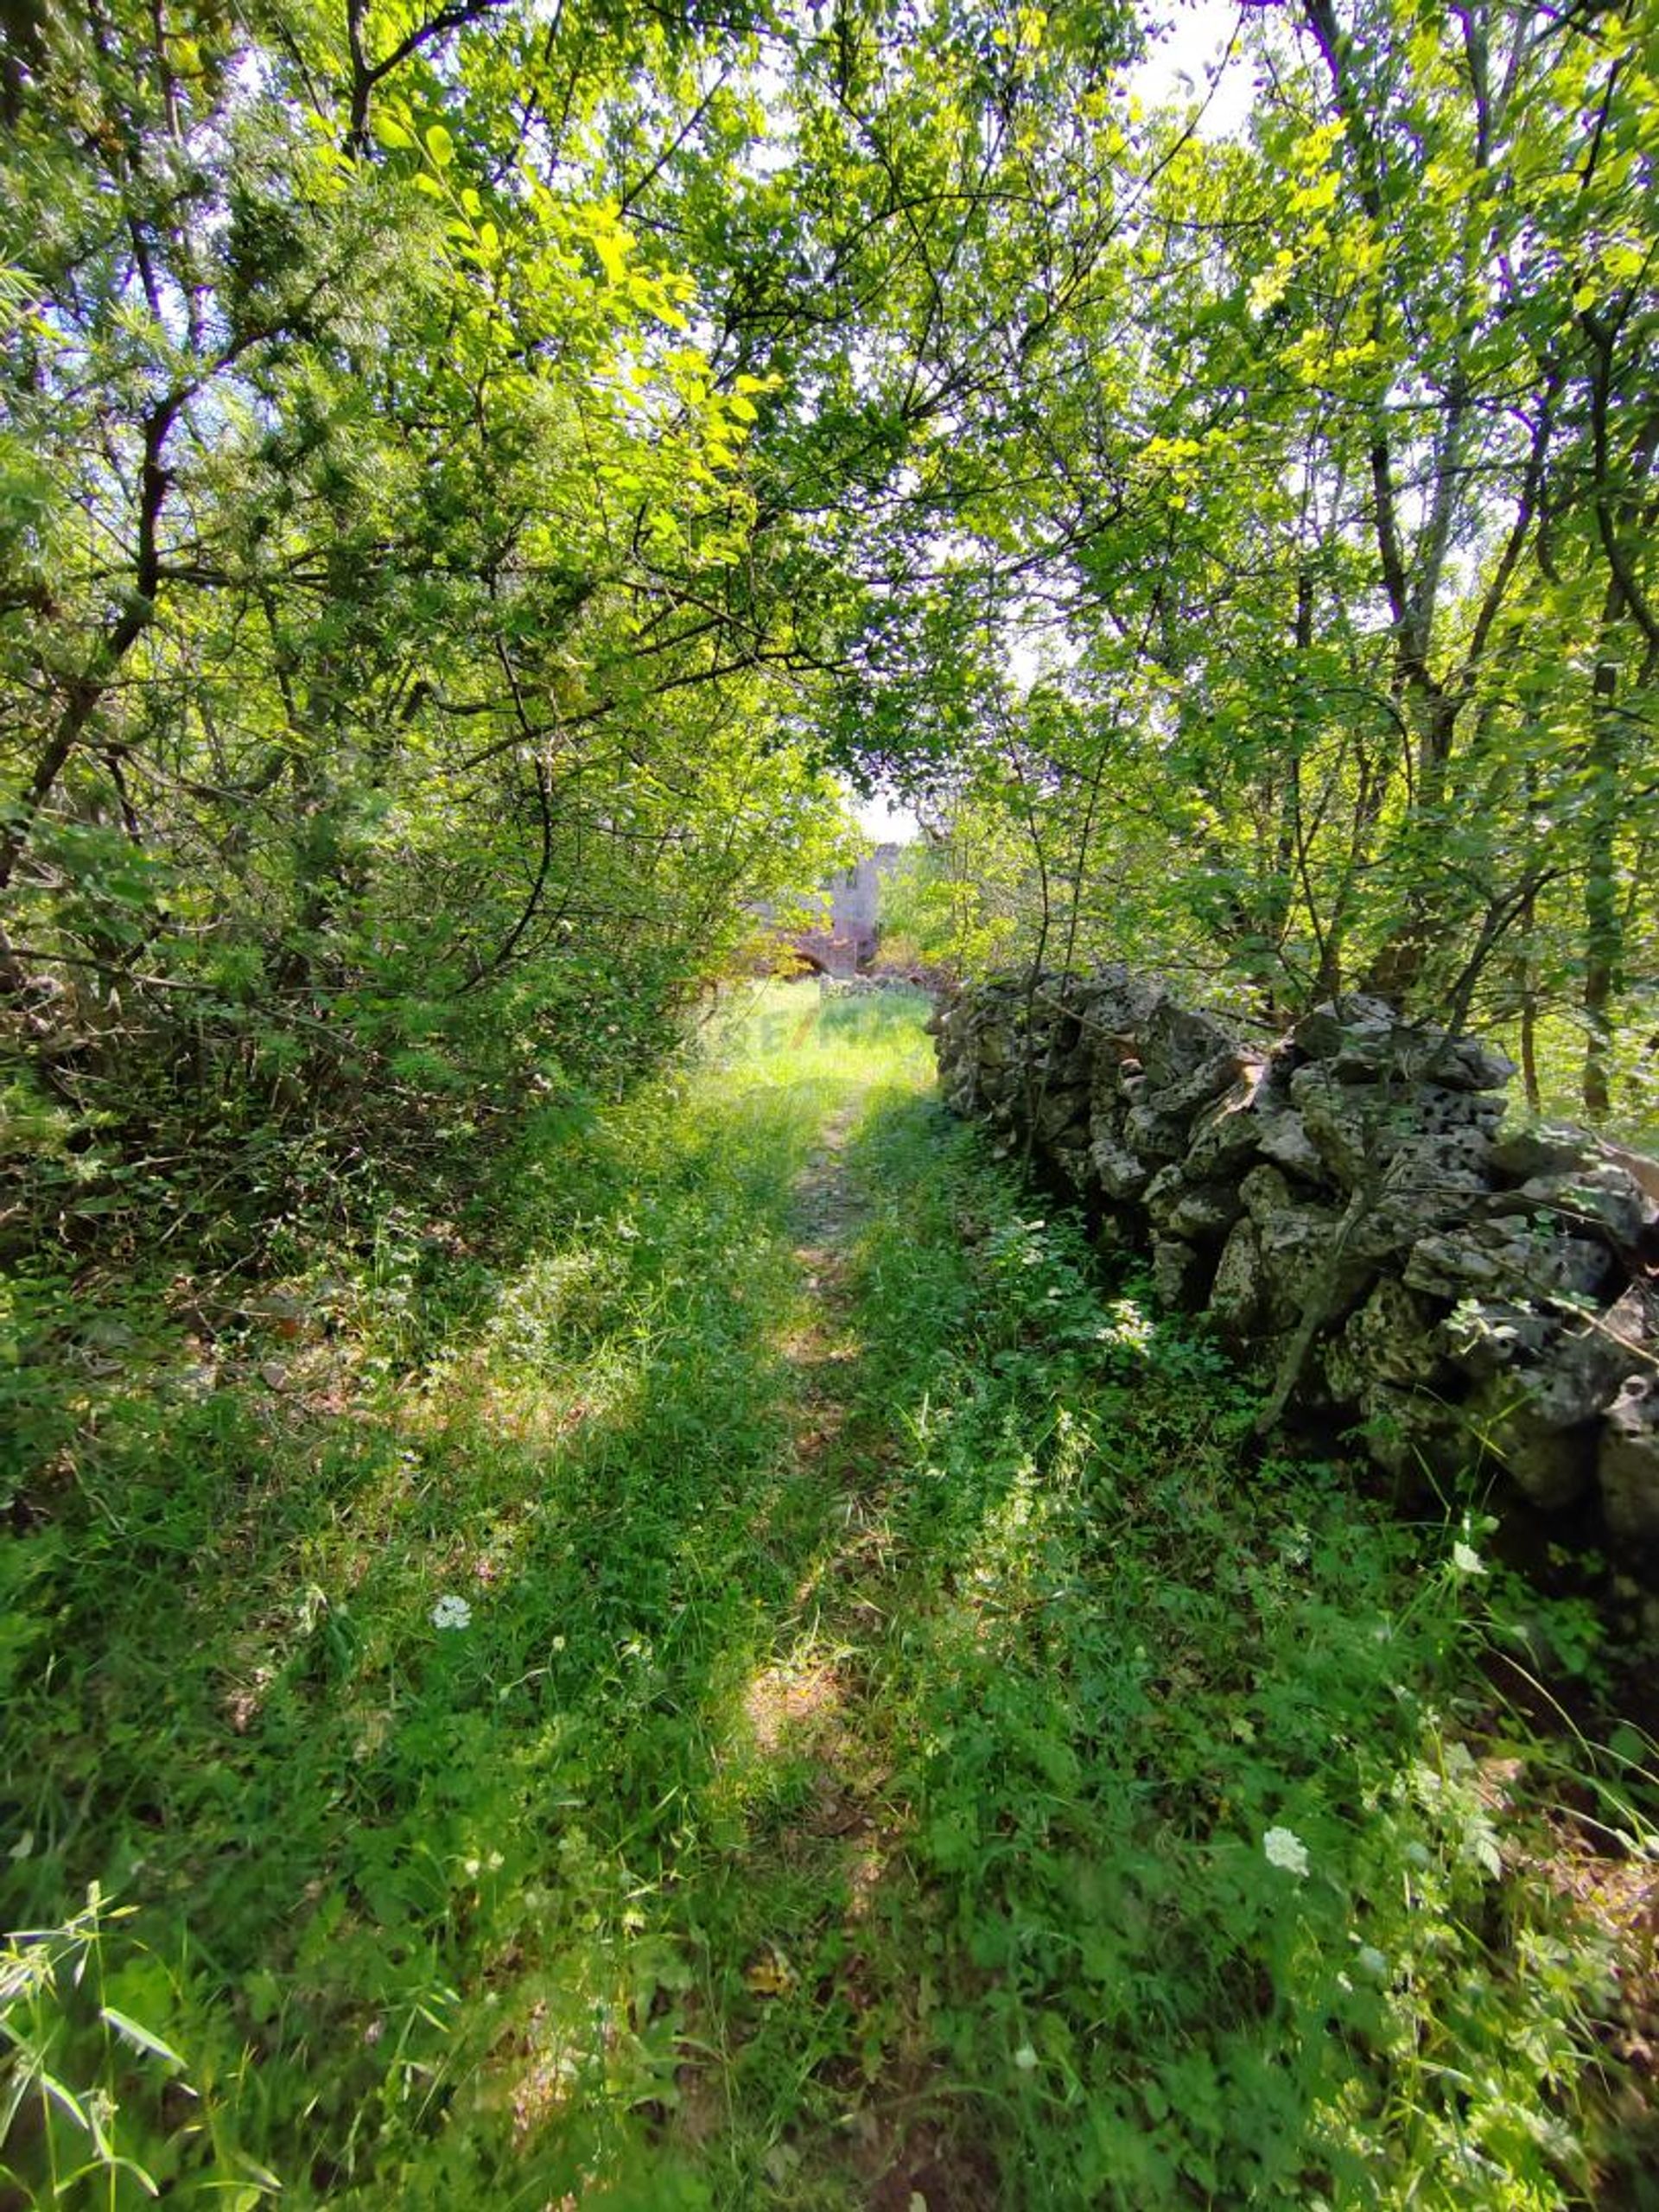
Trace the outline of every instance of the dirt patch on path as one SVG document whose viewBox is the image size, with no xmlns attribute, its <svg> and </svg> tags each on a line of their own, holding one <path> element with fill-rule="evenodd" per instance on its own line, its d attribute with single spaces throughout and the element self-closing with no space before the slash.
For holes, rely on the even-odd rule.
<svg viewBox="0 0 1659 2212">
<path fill-rule="evenodd" d="M 826 1122 L 818 1149 L 794 1181 L 793 1194 L 798 1241 L 792 1249 L 811 1302 L 807 1314 L 784 1342 L 785 1356 L 803 1382 L 795 1441 L 798 1462 L 803 1471 L 822 1465 L 843 1433 L 848 1414 L 847 1384 L 859 1347 L 849 1332 L 848 1243 L 862 1210 L 849 1181 L 844 1155 L 854 1118 L 853 1109 L 842 1109 Z"/>
<path fill-rule="evenodd" d="M 793 1184 L 799 1240 L 793 1249 L 812 1306 L 785 1349 L 802 1384 L 795 1446 L 801 1478 L 834 1492 L 832 1516 L 842 1529 L 796 1596 L 839 1657 L 827 1663 L 772 1669 L 757 1681 L 756 1737 L 772 1744 L 789 1736 L 817 1769 L 814 1796 L 782 1850 L 794 1861 L 837 1857 L 845 1884 L 842 1924 L 849 1944 L 837 1994 L 859 2008 L 887 2008 L 894 2000 L 862 1925 L 906 1844 L 906 1816 L 885 1794 L 892 1775 L 866 1702 L 873 1688 L 866 1663 L 869 1640 L 885 1631 L 893 1610 L 894 1555 L 884 1503 L 894 1443 L 858 1404 L 855 1383 L 859 1351 L 851 1248 L 868 1210 L 846 1164 L 856 1110 L 849 1107 L 829 1118 L 814 1155 Z M 1001 2196 L 991 2164 L 923 2115 L 943 2090 L 929 2038 L 918 2024 L 875 2077 L 847 2075 L 848 2109 L 838 2152 L 827 2161 L 872 2212 L 991 2212 Z"/>
</svg>

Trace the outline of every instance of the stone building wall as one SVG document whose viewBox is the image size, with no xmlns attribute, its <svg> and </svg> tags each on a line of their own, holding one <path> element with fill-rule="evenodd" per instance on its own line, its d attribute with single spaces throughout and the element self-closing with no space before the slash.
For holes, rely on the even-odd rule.
<svg viewBox="0 0 1659 2212">
<path fill-rule="evenodd" d="M 1659 1560 L 1659 1166 L 1569 1126 L 1504 1128 L 1510 1061 L 1480 1040 L 1404 1021 L 1382 1001 L 1355 996 L 1312 1013 L 1270 1046 L 1245 1044 L 1223 1020 L 1184 1007 L 1160 984 L 1116 966 L 1079 977 L 993 982 L 968 988 L 934 1017 L 944 1098 L 1033 1154 L 1088 1211 L 1103 1241 L 1144 1249 L 1166 1303 L 1207 1317 L 1224 1338 L 1273 1376 L 1268 1414 L 1293 1404 L 1359 1428 L 1374 1459 L 1397 1472 L 1452 1473 L 1478 1459 L 1497 1463 L 1536 1506 L 1559 1510 L 1594 1491 L 1620 1552 Z"/>
<path fill-rule="evenodd" d="M 903 849 L 895 844 L 882 844 L 800 902 L 812 917 L 810 925 L 779 931 L 779 943 L 826 975 L 842 979 L 853 977 L 871 963 L 878 949 L 881 877 L 896 865 Z M 762 901 L 753 909 L 758 919 L 776 924 L 777 903 Z"/>
</svg>

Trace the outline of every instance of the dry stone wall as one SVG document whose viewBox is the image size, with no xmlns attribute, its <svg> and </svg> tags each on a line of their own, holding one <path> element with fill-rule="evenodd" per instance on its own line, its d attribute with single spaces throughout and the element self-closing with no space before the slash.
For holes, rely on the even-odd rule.
<svg viewBox="0 0 1659 2212">
<path fill-rule="evenodd" d="M 1357 995 L 1316 1010 L 1266 1049 L 1128 969 L 1110 966 L 1082 976 L 995 981 L 969 988 L 939 1009 L 934 1022 L 944 1099 L 1032 1153 L 1087 1210 L 1103 1241 L 1149 1250 L 1156 1287 L 1167 1304 L 1206 1316 L 1236 1350 L 1257 1358 L 1274 1379 L 1271 1410 L 1290 1402 L 1359 1428 L 1373 1457 L 1393 1471 L 1450 1473 L 1479 1458 L 1497 1462 L 1534 1504 L 1558 1510 L 1596 1493 L 1620 1555 L 1659 1563 L 1659 1166 L 1567 1125 L 1505 1130 L 1509 1060 L 1480 1040 L 1405 1021 L 1383 1001 Z"/>
</svg>

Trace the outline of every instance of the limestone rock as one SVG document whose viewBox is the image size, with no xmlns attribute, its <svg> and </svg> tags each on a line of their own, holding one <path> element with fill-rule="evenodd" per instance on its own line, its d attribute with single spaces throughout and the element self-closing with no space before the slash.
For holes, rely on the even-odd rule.
<svg viewBox="0 0 1659 2212">
<path fill-rule="evenodd" d="M 1381 1179 L 1381 1191 L 1389 1203 L 1411 1205 L 1422 1217 L 1438 1218 L 1471 1213 L 1489 1196 L 1491 1138 L 1479 1126 L 1465 1126 L 1444 1131 L 1419 1133 L 1401 1139 L 1394 1145 Z"/>
<path fill-rule="evenodd" d="M 1222 1251 L 1210 1292 L 1207 1310 L 1226 1336 L 1241 1342 L 1254 1332 L 1262 1307 L 1262 1292 L 1259 1231 L 1254 1220 L 1247 1217 L 1235 1225 Z"/>
<path fill-rule="evenodd" d="M 1209 1273 L 1207 1263 L 1198 1249 L 1178 1236 L 1158 1235 L 1153 1238 L 1153 1283 L 1160 1302 L 1173 1312 L 1196 1312 L 1203 1306 Z"/>
<path fill-rule="evenodd" d="M 1279 1164 L 1316 1179 L 1323 1172 L 1322 1164 L 1290 1104 L 1278 1071 L 1262 1059 L 1246 1063 L 1238 1079 L 1197 1116 L 1186 1158 L 1187 1171 L 1196 1179 L 1218 1179 L 1240 1172 L 1259 1154 L 1277 1159 Z M 1281 1122 L 1291 1125 L 1269 1148 L 1268 1134 Z"/>
<path fill-rule="evenodd" d="M 1476 1434 L 1522 1495 L 1543 1510 L 1558 1510 L 1573 1503 L 1586 1490 L 1596 1466 L 1597 1433 L 1593 1425 L 1569 1430 L 1551 1429 L 1528 1421 L 1524 1414 L 1502 1411 L 1477 1417 Z"/>
<path fill-rule="evenodd" d="M 1433 1386 L 1444 1368 L 1444 1356 L 1436 1339 L 1436 1316 L 1433 1306 L 1393 1280 L 1382 1279 L 1349 1318 L 1325 1351 L 1325 1374 L 1333 1395 L 1341 1402 L 1362 1404 L 1368 1390 L 1376 1384 Z"/>
<path fill-rule="evenodd" d="M 1578 1236 L 1534 1237 L 1514 1232 L 1504 1223 L 1479 1223 L 1428 1234 L 1415 1243 L 1404 1264 L 1403 1279 L 1408 1287 L 1454 1301 L 1471 1295 L 1478 1298 L 1525 1298 L 1533 1290 L 1577 1299 L 1594 1299 L 1614 1272 L 1615 1262 L 1604 1243 Z"/>
<path fill-rule="evenodd" d="M 1312 1182 L 1320 1179 L 1324 1166 L 1322 1156 L 1309 1135 L 1302 1116 L 1288 1106 L 1281 1111 L 1265 1111 L 1257 1117 L 1259 1128 L 1258 1148 L 1263 1159 Z"/>
<path fill-rule="evenodd" d="M 1123 1131 L 1126 1142 L 1143 1157 L 1166 1163 L 1179 1160 L 1189 1147 L 1190 1116 L 1177 1110 L 1164 1109 L 1158 1094 L 1147 1091 L 1135 1102 L 1124 1119 Z"/>
<path fill-rule="evenodd" d="M 1501 1100 L 1427 1083 L 1399 1093 L 1382 1084 L 1343 1080 L 1332 1065 L 1317 1062 L 1296 1071 L 1290 1078 L 1290 1096 L 1300 1113 L 1310 1140 L 1330 1172 L 1350 1188 L 1358 1184 L 1405 1143 L 1450 1133 L 1495 1129 L 1503 1112 Z"/>
<path fill-rule="evenodd" d="M 1087 1032 L 1095 1039 L 1097 1051 L 1102 1042 L 1116 1037 L 1127 1044 L 1142 1033 L 1149 1020 L 1167 996 L 1165 988 L 1121 963 L 1108 963 L 1074 981 L 1072 1002 Z"/>
<path fill-rule="evenodd" d="M 1555 1431 L 1573 1428 L 1595 1421 L 1610 1405 L 1641 1357 L 1629 1342 L 1589 1319 L 1567 1325 L 1511 1381 L 1523 1399 L 1529 1417 Z"/>
<path fill-rule="evenodd" d="M 1659 1219 L 1659 1211 L 1628 1171 L 1609 1161 L 1599 1160 L 1574 1171 L 1546 1172 L 1531 1177 L 1514 1189 L 1502 1192 L 1490 1198 L 1484 1211 L 1491 1216 L 1530 1215 L 1551 1222 L 1575 1224 L 1603 1235 L 1618 1251 L 1636 1253 L 1651 1220 Z"/>
<path fill-rule="evenodd" d="M 1658 1293 L 1643 1287 L 1649 1262 L 1659 1258 L 1659 1166 L 1560 1124 L 1499 1135 L 1507 1062 L 1479 1043 L 1405 1021 L 1382 1000 L 1351 999 L 1312 1014 L 1268 1053 L 1243 1050 L 1224 1022 L 1181 1007 L 1166 987 L 1117 965 L 1078 978 L 1051 973 L 974 987 L 941 1007 L 935 1023 L 942 1094 L 950 1109 L 978 1117 L 1003 1156 L 1034 1146 L 1049 1175 L 1095 1206 L 1098 1241 L 1151 1254 L 1159 1294 L 1168 1306 L 1206 1310 L 1224 1335 L 1263 1363 L 1300 1343 L 1310 1298 L 1327 1300 L 1296 1395 L 1358 1422 L 1373 1457 L 1402 1478 L 1450 1474 L 1485 1448 L 1541 1505 L 1566 1503 L 1599 1475 L 1615 1537 L 1659 1550 Z"/>
<path fill-rule="evenodd" d="M 1642 1547 L 1659 1547 L 1659 1373 L 1648 1367 L 1628 1380 L 1605 1417 L 1597 1464 L 1597 1473 L 1608 1528 L 1614 1536 Z"/>
<path fill-rule="evenodd" d="M 1503 1464 L 1519 1488 L 1537 1504 L 1552 1509 L 1568 1503 L 1586 1488 L 1598 1464 L 1599 1423 L 1639 1355 L 1617 1333 L 1588 1320 L 1564 1327 L 1531 1359 L 1484 1382 L 1471 1401 L 1471 1418 L 1484 1444 Z"/>
<path fill-rule="evenodd" d="M 1589 1133 L 1569 1124 L 1541 1123 L 1531 1128 L 1506 1132 L 1496 1140 L 1491 1154 L 1494 1173 L 1506 1181 L 1522 1182 L 1543 1174 L 1573 1175 L 1595 1164 L 1603 1155 L 1599 1141 Z"/>
<path fill-rule="evenodd" d="M 1239 1187 L 1223 1182 L 1192 1182 L 1181 1164 L 1163 1168 L 1147 1185 L 1142 1198 L 1148 1216 L 1158 1228 L 1176 1237 L 1196 1243 L 1216 1242 L 1230 1230 L 1243 1208 Z"/>
<path fill-rule="evenodd" d="M 1227 1333 L 1243 1341 L 1289 1329 L 1298 1324 L 1330 1244 L 1337 1217 L 1329 1207 L 1288 1202 L 1287 1189 L 1277 1170 L 1264 1166 L 1253 1171 L 1240 1187 L 1249 1211 L 1231 1230 L 1218 1264 L 1208 1307 Z M 1333 1314 L 1340 1313 L 1363 1285 L 1363 1269 L 1353 1265 L 1344 1268 L 1332 1302 Z M 1286 1202 L 1274 1203 L 1274 1183 L 1286 1192 Z"/>
<path fill-rule="evenodd" d="M 1353 1230 L 1354 1249 L 1376 1264 L 1394 1263 L 1423 1237 L 1440 1229 L 1457 1227 L 1482 1208 L 1491 1193 L 1482 1169 L 1486 1140 L 1481 1130 L 1467 1128 L 1441 1136 L 1418 1135 L 1402 1140 L 1386 1160 L 1375 1199 Z"/>
<path fill-rule="evenodd" d="M 1238 1072 L 1240 1047 L 1231 1032 L 1212 1016 L 1182 1008 L 1167 997 L 1149 1014 L 1141 1027 L 1139 1056 L 1151 1085 L 1160 1090 L 1185 1084 L 1191 1078 L 1200 1076 L 1214 1085 L 1205 1095 L 1214 1097 Z M 1229 1071 L 1217 1079 L 1216 1071 L 1225 1067 Z"/>
<path fill-rule="evenodd" d="M 1036 1135 L 1040 1141 L 1052 1143 L 1075 1125 L 1081 1131 L 1086 1128 L 1088 1111 L 1087 1092 L 1073 1088 L 1050 1088 L 1039 1095 L 1035 1115 Z"/>
<path fill-rule="evenodd" d="M 1559 1322 L 1526 1304 L 1470 1298 L 1461 1300 L 1440 1325 L 1438 1341 L 1446 1356 L 1462 1372 L 1478 1381 L 1501 1374 L 1517 1363 L 1529 1363 L 1536 1359 L 1559 1332 Z"/>
<path fill-rule="evenodd" d="M 1405 1022 L 1386 1001 L 1357 995 L 1317 1008 L 1297 1024 L 1292 1033 L 1294 1044 L 1309 1060 L 1326 1064 L 1341 1080 L 1390 1079 L 1411 1085 L 1427 1080 L 1453 1090 L 1478 1091 L 1503 1089 L 1516 1071 L 1508 1057 L 1472 1038 L 1451 1036 L 1438 1028 Z"/>
<path fill-rule="evenodd" d="M 1050 1147 L 1050 1158 L 1052 1167 L 1068 1188 L 1074 1191 L 1082 1191 L 1087 1184 L 1090 1165 L 1087 1147 L 1077 1141 L 1077 1132 L 1071 1131 L 1065 1141 L 1057 1142 Z"/>
<path fill-rule="evenodd" d="M 1101 1188 L 1108 1198 L 1121 1205 L 1140 1198 L 1151 1179 L 1153 1169 L 1126 1147 L 1104 1135 L 1097 1135 L 1088 1147 L 1088 1159 Z"/>
<path fill-rule="evenodd" d="M 1466 1464 L 1473 1454 L 1458 1409 L 1417 1388 L 1374 1382 L 1367 1385 L 1359 1402 L 1363 1437 L 1369 1457 L 1401 1483 L 1427 1486 L 1439 1472 Z"/>
<path fill-rule="evenodd" d="M 1238 1195 L 1244 1210 L 1259 1226 L 1294 1204 L 1287 1179 L 1280 1169 L 1264 1162 L 1251 1169 L 1238 1184 Z"/>
</svg>

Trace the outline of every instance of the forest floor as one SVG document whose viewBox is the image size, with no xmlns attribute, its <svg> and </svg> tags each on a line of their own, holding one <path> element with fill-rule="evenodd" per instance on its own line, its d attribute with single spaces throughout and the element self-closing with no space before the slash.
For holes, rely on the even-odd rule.
<svg viewBox="0 0 1659 2212">
<path fill-rule="evenodd" d="M 80 1442 L 12 1544 L 1 1674 L 17 1924 L 3 1969 L 13 2105 L 0 2203 L 260 2202 L 446 2208 L 794 2208 L 810 2212 L 1261 2205 L 1652 2203 L 1652 1760 L 1633 1732 L 1542 1742 L 1497 1707 L 1479 1658 L 1514 1609 L 1593 1688 L 1592 1631 L 1509 1586 L 1461 1505 L 1414 1523 L 1359 1495 L 1347 1468 L 1252 1451 L 1253 1395 L 1212 1349 L 1163 1322 L 935 1103 L 919 1000 L 830 997 L 801 985 L 728 1002 L 696 1062 L 615 1109 L 550 1103 L 511 1166 L 453 1220 L 389 1216 L 369 1265 L 299 1277 L 210 1335 L 200 1315 L 140 1347 L 136 1319 L 82 1347 Z"/>
</svg>

